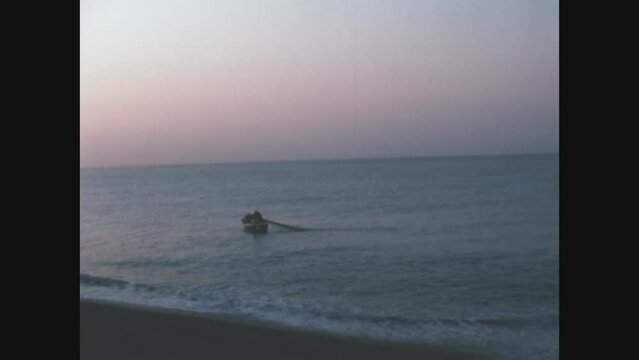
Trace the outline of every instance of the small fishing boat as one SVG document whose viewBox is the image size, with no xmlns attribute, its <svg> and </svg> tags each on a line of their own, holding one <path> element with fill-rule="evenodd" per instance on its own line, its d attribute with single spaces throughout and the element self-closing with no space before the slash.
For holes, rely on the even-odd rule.
<svg viewBox="0 0 639 360">
<path fill-rule="evenodd" d="M 262 218 L 262 215 L 257 211 L 253 214 L 247 214 L 242 218 L 242 222 L 244 225 L 244 230 L 248 232 L 255 233 L 267 233 L 268 229 L 269 222 Z"/>
</svg>

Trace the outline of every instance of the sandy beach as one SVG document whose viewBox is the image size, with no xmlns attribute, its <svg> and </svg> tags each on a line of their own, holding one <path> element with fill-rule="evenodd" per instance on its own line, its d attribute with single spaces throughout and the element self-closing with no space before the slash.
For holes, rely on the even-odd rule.
<svg viewBox="0 0 639 360">
<path fill-rule="evenodd" d="M 213 318 L 185 312 L 176 312 L 90 301 L 80 301 L 80 354 L 82 360 L 97 359 L 479 359 L 484 357 L 443 348 L 376 342 L 355 338 L 335 336 L 321 333 L 300 331 L 258 323 L 245 323 L 222 318 Z"/>
</svg>

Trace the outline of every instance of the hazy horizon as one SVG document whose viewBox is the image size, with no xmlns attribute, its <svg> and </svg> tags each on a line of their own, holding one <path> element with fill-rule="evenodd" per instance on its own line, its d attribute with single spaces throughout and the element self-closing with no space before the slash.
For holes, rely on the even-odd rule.
<svg viewBox="0 0 639 360">
<path fill-rule="evenodd" d="M 232 161 L 210 162 L 176 163 L 153 163 L 141 164 L 119 165 L 98 165 L 80 166 L 81 169 L 109 168 L 148 167 L 161 167 L 184 166 L 230 165 L 239 164 L 259 164 L 278 163 L 301 162 L 321 162 L 342 161 L 346 162 L 353 161 L 399 160 L 410 159 L 437 159 L 487 157 L 520 157 L 543 156 L 559 156 L 558 152 L 539 152 L 535 153 L 514 153 L 492 154 L 469 154 L 447 155 L 417 155 L 381 157 L 342 158 L 329 158 L 297 159 L 293 160 L 287 159 L 278 159 L 251 161 Z"/>
<path fill-rule="evenodd" d="M 297 0 L 209 1 L 81 0 L 80 167 L 136 166 L 310 160 L 559 153 L 559 76 L 558 1 L 455 1 L 307 1 Z"/>
</svg>

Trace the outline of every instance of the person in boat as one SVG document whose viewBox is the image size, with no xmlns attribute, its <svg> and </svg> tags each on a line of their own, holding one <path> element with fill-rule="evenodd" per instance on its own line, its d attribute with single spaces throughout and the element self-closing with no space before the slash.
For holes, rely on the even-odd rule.
<svg viewBox="0 0 639 360">
<path fill-rule="evenodd" d="M 253 222 L 253 214 L 249 213 L 247 213 L 242 219 L 242 223 L 247 224 Z"/>
<path fill-rule="evenodd" d="M 259 222 L 261 222 L 263 219 L 262 214 L 258 211 L 256 209 L 252 215 L 252 221 L 256 223 Z"/>
</svg>

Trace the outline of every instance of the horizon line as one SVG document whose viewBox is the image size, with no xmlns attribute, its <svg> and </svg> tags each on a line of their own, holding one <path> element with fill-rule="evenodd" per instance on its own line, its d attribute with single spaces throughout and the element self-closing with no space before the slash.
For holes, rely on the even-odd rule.
<svg viewBox="0 0 639 360">
<path fill-rule="evenodd" d="M 382 160 L 405 159 L 434 158 L 455 158 L 478 157 L 497 157 L 520 156 L 528 156 L 559 155 L 559 152 L 533 152 L 529 153 L 512 153 L 490 154 L 472 154 L 450 155 L 417 155 L 399 156 L 377 157 L 345 158 L 331 158 L 309 159 L 290 159 L 268 160 L 225 161 L 215 162 L 174 163 L 158 164 L 105 165 L 80 166 L 80 170 L 91 169 L 129 168 L 152 167 L 165 167 L 188 166 L 223 165 L 257 164 L 276 163 L 311 162 L 342 161 Z"/>
</svg>

